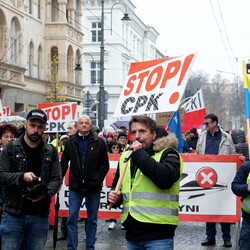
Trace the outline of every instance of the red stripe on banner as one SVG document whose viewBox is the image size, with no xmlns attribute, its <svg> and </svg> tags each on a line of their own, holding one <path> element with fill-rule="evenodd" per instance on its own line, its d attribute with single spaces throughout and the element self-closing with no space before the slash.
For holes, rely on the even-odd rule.
<svg viewBox="0 0 250 250">
<path fill-rule="evenodd" d="M 130 69 L 129 70 L 128 75 L 133 74 L 137 72 L 141 71 L 154 66 L 166 61 L 171 60 L 177 58 L 175 57 L 169 57 L 167 58 L 163 58 L 155 60 L 148 61 L 140 62 L 131 63 Z"/>
<path fill-rule="evenodd" d="M 190 131 L 190 129 L 194 127 L 198 129 L 200 129 L 204 127 L 203 122 L 204 124 L 204 118 L 206 114 L 205 109 L 201 109 L 199 110 L 187 113 L 184 113 L 184 124 L 185 125 L 181 126 L 181 131 L 184 132 Z"/>
<path fill-rule="evenodd" d="M 180 214 L 179 217 L 179 221 L 192 222 L 218 222 L 235 223 L 239 221 L 239 216 L 237 215 L 227 216 L 229 215 L 220 215 L 222 216 L 214 215 L 184 215 Z"/>
</svg>

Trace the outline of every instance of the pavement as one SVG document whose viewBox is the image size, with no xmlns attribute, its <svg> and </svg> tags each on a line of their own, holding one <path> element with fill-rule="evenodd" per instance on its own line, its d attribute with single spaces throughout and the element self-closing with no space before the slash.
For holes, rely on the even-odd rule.
<svg viewBox="0 0 250 250">
<path fill-rule="evenodd" d="M 216 250 L 237 249 L 236 246 L 237 239 L 238 224 L 231 224 L 232 248 L 227 248 L 223 246 L 223 242 L 222 235 L 219 222 L 216 225 L 217 233 L 216 242 L 216 246 L 208 247 L 201 246 L 201 242 L 206 239 L 205 230 L 205 223 L 197 222 L 179 222 L 174 240 L 174 250 Z M 98 219 L 98 225 L 97 229 L 95 249 L 98 250 L 122 250 L 126 249 L 125 230 L 121 230 L 121 225 L 118 219 L 115 230 L 108 230 L 109 222 L 103 219 Z M 85 249 L 85 239 L 86 239 L 84 227 L 84 222 L 78 222 L 78 249 Z M 53 233 L 53 230 L 49 230 L 48 238 L 45 250 L 53 250 L 53 241 L 52 237 Z M 67 240 L 57 241 L 56 249 L 61 250 L 67 250 Z M 58 235 L 60 236 L 60 227 Z"/>
</svg>

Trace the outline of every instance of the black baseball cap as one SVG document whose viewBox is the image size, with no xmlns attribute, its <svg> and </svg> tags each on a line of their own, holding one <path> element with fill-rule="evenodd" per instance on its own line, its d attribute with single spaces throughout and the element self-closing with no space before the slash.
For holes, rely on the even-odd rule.
<svg viewBox="0 0 250 250">
<path fill-rule="evenodd" d="M 38 119 L 42 121 L 44 123 L 48 122 L 47 121 L 47 116 L 45 112 L 43 110 L 39 109 L 34 109 L 30 111 L 27 116 L 27 120 Z"/>
</svg>

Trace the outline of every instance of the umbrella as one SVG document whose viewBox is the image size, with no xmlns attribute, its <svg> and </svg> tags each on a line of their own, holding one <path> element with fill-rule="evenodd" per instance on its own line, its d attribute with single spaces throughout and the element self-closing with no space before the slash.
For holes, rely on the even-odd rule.
<svg viewBox="0 0 250 250">
<path fill-rule="evenodd" d="M 123 117 L 115 122 L 109 125 L 115 130 L 116 130 L 120 128 L 121 126 L 125 126 L 127 131 L 128 129 L 129 131 L 129 122 L 131 119 L 130 115 L 129 117 Z"/>
<path fill-rule="evenodd" d="M 58 212 L 60 207 L 59 198 L 59 193 L 57 193 L 57 195 L 55 205 L 55 221 L 54 225 L 53 238 L 53 247 L 55 250 L 57 242 L 58 224 Z"/>
<path fill-rule="evenodd" d="M 19 125 L 23 125 L 26 120 L 25 118 L 18 116 L 4 116 L 0 117 L 0 125 L 7 123 L 8 123 L 12 124 L 18 127 Z"/>
<path fill-rule="evenodd" d="M 13 114 L 9 115 L 12 116 L 19 116 L 26 119 L 29 112 L 25 111 L 21 111 L 23 112 L 17 112 Z"/>
</svg>

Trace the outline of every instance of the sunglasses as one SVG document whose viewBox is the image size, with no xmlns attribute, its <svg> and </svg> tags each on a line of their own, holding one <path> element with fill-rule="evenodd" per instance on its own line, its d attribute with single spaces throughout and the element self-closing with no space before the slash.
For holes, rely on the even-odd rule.
<svg viewBox="0 0 250 250">
<path fill-rule="evenodd" d="M 112 149 L 116 149 L 115 148 L 119 149 L 121 147 L 117 146 L 112 146 Z"/>
<path fill-rule="evenodd" d="M 204 125 L 207 126 L 212 122 L 205 122 Z"/>
</svg>

